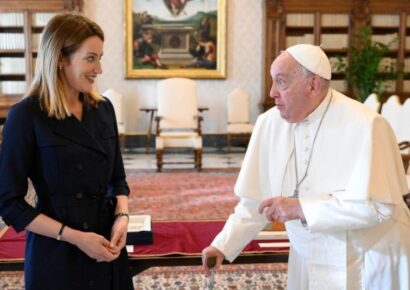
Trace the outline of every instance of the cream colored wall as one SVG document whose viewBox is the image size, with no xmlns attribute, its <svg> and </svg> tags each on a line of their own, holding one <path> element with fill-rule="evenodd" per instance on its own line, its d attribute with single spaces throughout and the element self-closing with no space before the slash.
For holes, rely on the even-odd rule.
<svg viewBox="0 0 410 290">
<path fill-rule="evenodd" d="M 198 80 L 198 86 L 199 104 L 210 107 L 210 111 L 204 113 L 203 132 L 207 134 L 220 134 L 226 132 L 227 113 L 226 102 L 226 97 L 234 88 L 240 88 L 249 93 L 251 97 L 251 120 L 254 122 L 261 111 L 262 96 L 263 48 L 262 38 L 263 30 L 263 0 L 227 0 L 228 4 L 227 11 L 228 16 L 227 35 L 227 78 L 223 80 Z M 111 87 L 126 96 L 126 132 L 130 134 L 145 134 L 148 122 L 148 116 L 143 112 L 138 111 L 141 107 L 156 104 L 156 84 L 158 80 L 140 80 L 124 78 L 124 0 L 86 0 L 84 4 L 84 14 L 96 21 L 103 28 L 106 38 L 104 49 L 103 64 L 104 73 L 98 78 L 97 89 L 101 92 Z"/>
</svg>

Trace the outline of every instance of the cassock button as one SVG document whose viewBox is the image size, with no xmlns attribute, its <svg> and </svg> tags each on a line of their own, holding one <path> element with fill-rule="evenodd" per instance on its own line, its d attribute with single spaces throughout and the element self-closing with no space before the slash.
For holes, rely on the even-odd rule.
<svg viewBox="0 0 410 290">
<path fill-rule="evenodd" d="M 103 165 L 107 164 L 107 160 L 103 159 L 105 160 L 101 160 L 101 164 Z"/>
<path fill-rule="evenodd" d="M 94 280 L 89 280 L 89 288 L 92 288 L 94 284 Z"/>
<path fill-rule="evenodd" d="M 83 165 L 81 163 L 77 163 L 76 165 L 76 169 L 79 170 L 83 170 Z"/>
<path fill-rule="evenodd" d="M 82 192 L 78 192 L 76 195 L 77 200 L 78 199 L 82 199 L 83 197 L 83 193 Z"/>
<path fill-rule="evenodd" d="M 84 230 L 87 230 L 89 228 L 89 224 L 86 222 L 85 221 L 82 225 Z"/>
</svg>

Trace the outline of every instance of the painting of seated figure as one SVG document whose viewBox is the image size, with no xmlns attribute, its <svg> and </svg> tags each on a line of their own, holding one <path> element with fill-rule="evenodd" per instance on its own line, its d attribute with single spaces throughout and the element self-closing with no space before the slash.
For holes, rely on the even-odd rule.
<svg viewBox="0 0 410 290">
<path fill-rule="evenodd" d="M 226 0 L 126 0 L 126 78 L 163 78 L 176 77 L 220 79 L 226 77 Z"/>
</svg>

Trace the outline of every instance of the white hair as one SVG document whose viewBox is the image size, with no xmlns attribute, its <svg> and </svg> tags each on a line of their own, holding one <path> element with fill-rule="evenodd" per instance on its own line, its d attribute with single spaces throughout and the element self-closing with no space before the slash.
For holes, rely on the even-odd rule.
<svg viewBox="0 0 410 290">
<path fill-rule="evenodd" d="M 298 65 L 297 72 L 298 72 L 305 78 L 307 78 L 311 76 L 316 76 L 320 79 L 321 87 L 326 91 L 329 89 L 330 85 L 330 80 L 325 79 L 322 77 L 312 72 L 306 68 L 302 65 L 298 63 L 296 64 Z"/>
</svg>

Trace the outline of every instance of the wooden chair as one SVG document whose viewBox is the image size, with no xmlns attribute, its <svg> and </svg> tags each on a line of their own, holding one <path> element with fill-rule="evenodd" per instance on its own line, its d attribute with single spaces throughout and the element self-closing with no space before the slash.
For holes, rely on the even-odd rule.
<svg viewBox="0 0 410 290">
<path fill-rule="evenodd" d="M 409 166 L 410 154 L 410 126 L 409 128 L 410 120 L 410 102 L 409 98 L 402 106 L 397 95 L 393 95 L 384 103 L 382 108 L 381 113 L 387 120 L 390 124 L 396 136 L 399 146 L 402 157 L 405 170 L 407 172 Z"/>
<path fill-rule="evenodd" d="M 392 95 L 394 96 L 389 97 L 387 101 L 383 105 L 381 111 L 381 115 L 384 116 L 391 126 L 394 132 L 399 143 L 405 141 L 410 141 L 410 100 L 408 100 L 401 106 L 399 98 L 397 95 Z"/>
<path fill-rule="evenodd" d="M 124 152 L 125 144 L 125 132 L 124 111 L 124 96 L 117 92 L 111 89 L 107 89 L 104 93 L 101 94 L 106 97 L 110 100 L 113 105 L 115 111 L 119 136 L 121 152 L 123 153 Z"/>
<path fill-rule="evenodd" d="M 189 163 L 187 162 L 164 162 L 163 157 L 164 149 L 171 148 L 189 148 L 194 150 L 194 166 L 199 172 L 202 167 L 202 138 L 201 125 L 202 117 L 199 116 L 197 102 L 197 91 L 196 82 L 192 80 L 184 78 L 170 78 L 158 82 L 157 89 L 158 103 L 157 101 L 158 110 L 156 120 L 157 124 L 156 135 L 156 145 L 157 171 L 160 172 L 165 163 Z"/>
<path fill-rule="evenodd" d="M 238 89 L 236 89 L 228 95 L 228 101 L 227 105 L 228 111 L 227 136 L 227 151 L 230 152 L 233 138 L 239 138 L 249 140 L 254 126 L 250 123 L 249 112 L 249 97 L 246 93 Z"/>
<path fill-rule="evenodd" d="M 364 102 L 364 104 L 376 112 L 380 112 L 381 106 L 381 104 L 379 100 L 378 99 L 377 95 L 374 93 L 373 93 L 369 95 Z"/>
<path fill-rule="evenodd" d="M 410 142 L 408 141 L 404 141 L 399 143 L 399 146 L 401 153 L 402 158 L 405 171 L 407 173 L 409 167 L 410 157 Z"/>
</svg>

